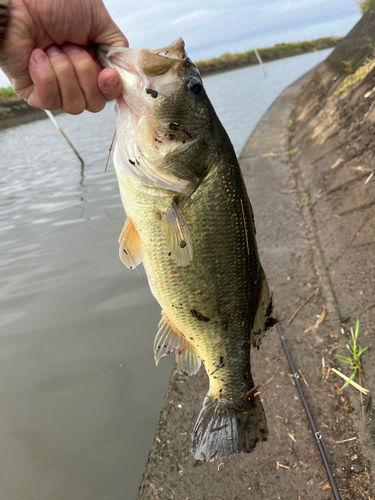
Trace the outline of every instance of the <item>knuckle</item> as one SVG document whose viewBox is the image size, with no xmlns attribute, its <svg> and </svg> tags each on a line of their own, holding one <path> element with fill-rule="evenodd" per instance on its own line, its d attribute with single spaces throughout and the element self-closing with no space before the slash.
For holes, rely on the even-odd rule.
<svg viewBox="0 0 375 500">
<path fill-rule="evenodd" d="M 61 78 L 68 78 L 72 76 L 73 76 L 74 72 L 72 64 L 70 63 L 69 59 L 65 58 L 63 59 L 62 59 L 57 63 L 55 67 L 55 71 L 59 76 Z"/>
<path fill-rule="evenodd" d="M 75 71 L 83 76 L 96 77 L 96 66 L 94 62 L 94 61 L 87 57 L 88 58 L 85 57 L 75 62 L 74 67 Z"/>
<path fill-rule="evenodd" d="M 39 79 L 38 84 L 39 86 L 43 86 L 44 89 L 48 89 L 50 91 L 56 88 L 57 88 L 57 82 L 56 77 L 54 72 L 48 72 L 50 73 L 45 72 L 47 73 L 41 73 L 39 76 L 38 81 Z"/>
<path fill-rule="evenodd" d="M 37 90 L 32 93 L 27 101 L 29 105 L 37 107 L 42 109 L 55 110 L 60 109 L 61 105 L 61 97 L 59 92 L 55 85 L 55 82 L 48 82 L 48 84 L 40 85 Z"/>
<path fill-rule="evenodd" d="M 95 113 L 99 112 L 103 110 L 106 104 L 106 100 L 105 99 L 101 100 L 97 99 L 98 100 L 91 100 L 91 101 L 87 103 L 87 110 L 93 113 Z"/>
<path fill-rule="evenodd" d="M 86 108 L 86 103 L 84 99 L 78 99 L 80 100 L 72 101 L 63 105 L 62 109 L 63 111 L 73 115 L 77 115 L 82 113 Z"/>
</svg>

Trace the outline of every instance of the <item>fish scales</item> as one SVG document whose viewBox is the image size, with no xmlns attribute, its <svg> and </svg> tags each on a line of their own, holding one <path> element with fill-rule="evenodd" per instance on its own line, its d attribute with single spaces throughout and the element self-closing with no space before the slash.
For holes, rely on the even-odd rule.
<svg viewBox="0 0 375 500">
<path fill-rule="evenodd" d="M 255 241 L 250 237 L 249 245 L 252 251 L 247 250 L 241 199 L 247 208 L 247 196 L 236 161 L 229 169 L 227 161 L 217 166 L 207 184 L 198 189 L 193 201 L 181 210 L 191 230 L 194 250 L 194 258 L 189 266 L 179 268 L 168 256 L 165 247 L 165 235 L 160 222 L 152 215 L 161 211 L 166 200 L 159 195 L 147 197 L 147 207 L 144 199 L 140 200 L 139 193 L 143 186 L 134 186 L 133 181 L 125 190 L 127 213 L 142 236 L 144 255 L 144 266 L 156 298 L 178 329 L 188 337 L 192 344 L 196 346 L 209 374 L 220 364 L 220 357 L 224 358 L 225 365 L 214 376 L 211 382 L 211 392 L 221 397 L 236 398 L 251 388 L 251 379 L 245 380 L 242 375 L 249 372 L 249 349 L 238 348 L 249 339 L 248 319 L 240 312 L 247 311 L 249 316 L 253 316 L 258 299 L 259 288 L 253 287 L 259 275 L 259 261 L 254 256 Z M 192 315 L 191 310 L 196 310 L 210 321 L 200 321 Z M 251 217 L 247 209 L 247 224 L 251 225 Z M 227 241 L 236 243 L 227 246 Z M 144 214 L 151 214 L 146 220 Z M 236 189 L 229 188 L 232 183 Z M 204 214 L 200 211 L 201 204 Z"/>
<path fill-rule="evenodd" d="M 120 257 L 128 267 L 133 268 L 143 262 L 151 290 L 162 308 L 162 317 L 154 344 L 155 361 L 174 351 L 179 372 L 194 375 L 203 361 L 209 379 L 210 387 L 193 432 L 192 449 L 195 458 L 202 460 L 214 454 L 218 459 L 240 451 L 251 452 L 257 443 L 266 439 L 268 432 L 264 412 L 252 378 L 250 364 L 250 344 L 257 347 L 273 322 L 272 305 L 267 283 L 258 256 L 252 210 L 235 153 L 228 137 L 205 94 L 199 73 L 186 55 L 182 39 L 165 49 L 135 51 L 131 49 L 118 49 L 114 52 L 100 53 L 102 64 L 118 68 L 124 82 L 123 96 L 117 104 L 117 143 L 114 160 L 127 220 L 120 237 Z M 132 63 L 131 76 L 123 73 Z"/>
</svg>

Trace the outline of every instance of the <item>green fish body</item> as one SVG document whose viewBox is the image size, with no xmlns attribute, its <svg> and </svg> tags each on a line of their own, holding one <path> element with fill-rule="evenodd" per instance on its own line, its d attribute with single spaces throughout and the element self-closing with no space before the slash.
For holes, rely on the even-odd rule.
<svg viewBox="0 0 375 500">
<path fill-rule="evenodd" d="M 209 377 L 210 387 L 193 432 L 192 450 L 196 459 L 205 461 L 211 457 L 222 458 L 241 451 L 250 452 L 258 442 L 266 440 L 268 431 L 265 415 L 250 370 L 250 346 L 258 347 L 273 322 L 271 299 L 266 279 L 258 257 L 253 213 L 233 147 L 204 90 L 198 70 L 186 56 L 183 40 L 179 39 L 168 47 L 158 50 L 106 49 L 100 53 L 102 64 L 118 69 L 124 83 L 123 96 L 116 102 L 117 142 L 114 159 L 122 200 L 127 217 L 120 239 L 120 259 L 131 269 L 143 263 L 152 292 L 162 308 L 162 316 L 154 343 L 154 353 L 157 364 L 162 356 L 175 352 L 178 371 L 190 375 L 196 374 L 202 362 Z"/>
</svg>

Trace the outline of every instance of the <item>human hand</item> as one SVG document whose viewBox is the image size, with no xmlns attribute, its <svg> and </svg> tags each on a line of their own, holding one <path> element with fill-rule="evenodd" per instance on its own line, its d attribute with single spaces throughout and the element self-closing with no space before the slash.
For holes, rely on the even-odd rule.
<svg viewBox="0 0 375 500">
<path fill-rule="evenodd" d="M 121 81 L 117 71 L 109 68 L 103 70 L 93 51 L 92 44 L 103 44 L 117 46 L 128 46 L 127 40 L 112 19 L 101 0 L 10 0 L 10 9 L 4 42 L 0 48 L 0 66 L 10 79 L 15 92 L 32 106 L 52 110 L 59 109 L 72 114 L 78 114 L 86 109 L 93 112 L 97 112 L 104 108 L 107 99 L 118 97 L 121 92 Z"/>
</svg>

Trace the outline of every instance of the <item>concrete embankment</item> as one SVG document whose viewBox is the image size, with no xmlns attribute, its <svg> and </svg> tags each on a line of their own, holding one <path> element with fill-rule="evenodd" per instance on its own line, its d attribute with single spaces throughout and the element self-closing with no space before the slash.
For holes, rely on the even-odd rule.
<svg viewBox="0 0 375 500">
<path fill-rule="evenodd" d="M 4 101 L 0 101 L 0 130 L 8 128 L 33 121 L 43 119 L 47 117 L 44 110 L 39 109 L 29 106 L 26 102 L 21 99 L 13 99 L 15 100 Z M 54 112 L 52 113 L 56 114 L 59 112 Z"/>
<path fill-rule="evenodd" d="M 348 392 L 339 393 L 340 384 L 330 372 L 329 366 L 338 366 L 334 354 L 342 339 L 339 306 L 332 290 L 329 274 L 316 243 L 316 230 L 308 213 L 309 208 L 298 201 L 304 197 L 304 188 L 294 161 L 288 124 L 295 99 L 306 76 L 286 89 L 273 104 L 258 124 L 241 154 L 240 163 L 254 210 L 260 256 L 274 294 L 275 308 L 296 365 L 301 371 L 306 382 L 305 391 L 314 417 L 321 432 L 331 465 L 343 498 L 370 498 L 371 479 L 369 462 L 363 453 L 361 441 Z M 277 332 L 274 327 L 259 350 L 252 353 L 252 369 L 255 383 L 262 383 L 261 393 L 270 431 L 268 442 L 262 444 L 250 455 L 240 454 L 223 461 L 214 461 L 203 466 L 194 460 L 190 452 L 191 433 L 208 387 L 208 380 L 203 370 L 192 378 L 173 373 L 138 495 L 138 500 L 149 498 L 174 499 L 294 499 L 329 500 L 332 495 L 324 468 L 296 388 Z M 287 321 L 305 300 L 313 296 L 288 327 Z M 348 473 L 348 466 L 353 467 L 356 473 Z"/>
<path fill-rule="evenodd" d="M 326 271 L 337 307 L 343 333 L 336 354 L 352 357 L 346 346 L 351 327 L 354 331 L 358 319 L 359 327 L 357 349 L 368 347 L 361 360 L 360 372 L 356 379 L 373 393 L 375 386 L 375 369 L 373 348 L 375 339 L 374 311 L 375 265 L 375 174 L 374 162 L 375 148 L 374 139 L 375 127 L 375 4 L 305 84 L 297 100 L 291 119 L 291 127 L 293 131 L 293 145 L 298 151 L 294 158 L 311 221 L 311 225 L 316 236 L 316 244 Z M 365 398 L 357 393 L 352 399 L 363 449 L 374 467 L 375 461 L 375 420 L 370 398 Z M 348 365 L 342 364 L 343 373 L 350 374 Z M 348 64 L 352 70 L 348 76 Z"/>
</svg>

